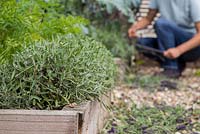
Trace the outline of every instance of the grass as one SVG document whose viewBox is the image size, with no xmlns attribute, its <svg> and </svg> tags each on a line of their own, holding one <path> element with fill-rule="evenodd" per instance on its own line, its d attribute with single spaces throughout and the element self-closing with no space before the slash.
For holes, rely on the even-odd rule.
<svg viewBox="0 0 200 134">
<path fill-rule="evenodd" d="M 173 107 L 163 106 L 151 107 L 145 106 L 141 108 L 137 108 L 136 105 L 132 105 L 132 107 L 128 108 L 128 106 L 124 103 L 119 104 L 121 105 L 115 106 L 113 108 L 113 114 L 111 119 L 107 123 L 105 128 L 102 132 L 102 134 L 173 134 L 177 132 L 187 132 L 187 134 L 195 134 L 200 131 L 200 122 L 198 121 L 200 113 L 200 110 L 192 110 L 194 109 L 186 110 L 182 109 L 184 108 L 178 107 Z"/>
<path fill-rule="evenodd" d="M 171 80 L 165 77 L 157 76 L 147 75 L 136 74 L 130 73 L 131 74 L 126 74 L 125 79 L 124 81 L 126 85 L 137 87 L 141 89 L 146 90 L 150 92 L 154 92 L 161 88 L 161 85 L 162 81 L 166 81 L 175 82 L 174 80 Z"/>
<path fill-rule="evenodd" d="M 151 75 L 143 75 L 141 76 L 137 75 L 136 80 L 135 78 L 134 83 L 135 85 L 150 91 L 154 90 L 154 89 L 160 85 L 161 80 L 163 80 L 165 79 L 158 76 L 157 76 L 152 77 Z"/>
</svg>

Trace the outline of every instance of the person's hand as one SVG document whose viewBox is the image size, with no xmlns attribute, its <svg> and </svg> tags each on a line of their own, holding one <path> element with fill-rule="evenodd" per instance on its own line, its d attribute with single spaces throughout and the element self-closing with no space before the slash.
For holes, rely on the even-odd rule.
<svg viewBox="0 0 200 134">
<path fill-rule="evenodd" d="M 137 26 L 136 25 L 132 25 L 129 29 L 128 31 L 129 37 L 137 38 L 135 37 L 137 37 L 136 33 L 137 29 Z"/>
<path fill-rule="evenodd" d="M 178 48 L 171 48 L 165 51 L 164 52 L 164 56 L 170 59 L 174 59 L 178 58 L 181 54 L 181 53 Z"/>
</svg>

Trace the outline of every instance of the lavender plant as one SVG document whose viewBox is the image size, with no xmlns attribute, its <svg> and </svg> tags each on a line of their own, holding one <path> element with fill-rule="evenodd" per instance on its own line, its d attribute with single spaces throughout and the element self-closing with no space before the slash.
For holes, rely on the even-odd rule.
<svg viewBox="0 0 200 134">
<path fill-rule="evenodd" d="M 115 72 L 115 68 L 112 56 L 102 44 L 92 39 L 85 37 L 78 37 L 70 36 L 66 37 L 60 38 L 50 42 L 44 41 L 30 45 L 23 51 L 14 55 L 13 63 L 0 65 L 0 108 L 19 109 L 60 109 L 64 106 L 71 103 L 78 103 L 89 100 L 98 99 L 103 94 L 110 89 L 114 82 Z"/>
</svg>

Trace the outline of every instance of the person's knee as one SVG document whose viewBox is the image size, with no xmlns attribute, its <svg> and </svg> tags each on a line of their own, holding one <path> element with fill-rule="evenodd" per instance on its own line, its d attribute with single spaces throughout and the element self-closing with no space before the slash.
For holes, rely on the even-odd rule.
<svg viewBox="0 0 200 134">
<path fill-rule="evenodd" d="M 144 45 L 145 46 L 149 46 L 149 44 L 153 44 L 152 43 L 151 39 L 147 38 L 140 38 L 138 39 L 137 40 L 137 44 Z"/>
<path fill-rule="evenodd" d="M 137 39 L 137 42 L 135 43 L 142 45 L 148 44 L 147 43 L 147 42 L 145 38 L 141 38 Z"/>
<path fill-rule="evenodd" d="M 168 28 L 170 25 L 168 21 L 162 18 L 159 18 L 155 23 L 154 27 L 156 28 L 154 29 L 159 29 Z"/>
<path fill-rule="evenodd" d="M 152 47 L 156 47 L 157 45 L 157 39 L 155 38 L 138 38 L 136 44 L 139 44 L 145 46 Z"/>
</svg>

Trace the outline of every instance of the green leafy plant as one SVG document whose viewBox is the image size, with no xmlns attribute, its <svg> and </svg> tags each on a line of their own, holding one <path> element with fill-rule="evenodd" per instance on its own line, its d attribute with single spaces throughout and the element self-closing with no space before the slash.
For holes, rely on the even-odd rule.
<svg viewBox="0 0 200 134">
<path fill-rule="evenodd" d="M 13 63 L 0 65 L 0 108 L 29 109 L 60 109 L 64 106 L 71 103 L 79 103 L 87 100 L 98 99 L 103 94 L 110 89 L 114 82 L 115 72 L 115 68 L 111 54 L 106 49 L 102 44 L 92 39 L 85 37 L 68 36 L 50 42 L 44 41 L 31 45 L 21 52 L 14 55 Z"/>
<path fill-rule="evenodd" d="M 61 1 L 65 6 L 65 13 L 68 14 L 82 14 L 83 11 L 85 16 L 86 17 L 90 17 L 92 14 L 92 17 L 96 17 L 95 18 L 104 16 L 105 13 L 112 14 L 116 12 L 120 12 L 124 15 L 128 17 L 130 23 L 134 21 L 134 17 L 133 10 L 137 8 L 139 6 L 140 2 L 140 0 L 61 0 Z"/>
<path fill-rule="evenodd" d="M 137 75 L 134 80 L 134 83 L 132 83 L 136 86 L 144 88 L 148 90 L 149 91 L 155 91 L 160 85 L 161 81 L 166 80 L 166 78 L 160 76 L 156 76 L 152 77 L 151 75 L 146 75 L 140 76 L 142 75 Z"/>
<path fill-rule="evenodd" d="M 0 58 L 1 62 L 0 63 L 3 61 L 5 57 L 9 58 L 11 55 L 10 54 L 17 50 L 19 49 L 20 43 L 18 43 L 22 40 L 26 40 L 26 38 L 24 36 L 27 31 L 28 33 L 28 27 L 29 21 L 24 21 L 27 20 L 27 16 L 25 14 L 23 17 L 22 13 L 18 12 L 17 9 L 16 2 L 14 1 L 1 1 L 0 4 L 0 44 Z M 11 53 L 9 54 L 7 53 Z"/>
<path fill-rule="evenodd" d="M 111 31 L 110 31 L 106 29 L 97 29 L 93 32 L 91 32 L 92 34 L 91 36 L 97 40 L 102 42 L 106 47 L 114 56 L 115 57 L 119 57 L 125 59 L 131 59 L 132 54 L 133 56 L 134 51 L 134 47 L 128 44 L 126 37 L 123 37 L 122 33 L 119 33 L 121 32 L 115 30 Z"/>
<path fill-rule="evenodd" d="M 0 62 L 1 64 L 7 61 L 12 58 L 12 55 L 16 52 L 20 51 L 24 46 L 22 45 L 39 40 L 52 40 L 56 36 L 60 36 L 65 35 L 71 33 L 75 34 L 79 34 L 83 33 L 81 27 L 90 23 L 85 19 L 80 17 L 76 17 L 70 16 L 66 17 L 58 12 L 62 12 L 58 9 L 59 5 L 59 1 L 55 1 L 51 0 L 47 2 L 40 0 L 19 0 L 17 3 L 16 0 L 8 0 L 6 1 L 0 1 L 0 58 Z"/>
<path fill-rule="evenodd" d="M 61 0 L 62 2 L 65 6 L 65 14 L 71 14 L 80 15 L 90 20 L 91 24 L 90 22 L 89 30 L 92 26 L 92 29 L 88 35 L 104 43 L 106 46 L 112 53 L 115 57 L 119 57 L 124 59 L 128 59 L 130 62 L 130 58 L 135 51 L 134 51 L 133 47 L 129 45 L 130 41 L 127 37 L 127 30 L 131 22 L 135 21 L 134 20 L 134 11 L 137 7 L 140 2 L 140 0 Z"/>
<path fill-rule="evenodd" d="M 123 14 L 129 18 L 129 22 L 134 22 L 134 18 L 133 9 L 137 6 L 139 5 L 140 1 L 141 0 L 97 0 L 100 4 L 105 5 L 106 5 L 106 8 L 107 12 L 111 14 L 114 10 L 118 10 Z"/>
</svg>

